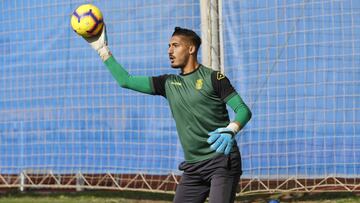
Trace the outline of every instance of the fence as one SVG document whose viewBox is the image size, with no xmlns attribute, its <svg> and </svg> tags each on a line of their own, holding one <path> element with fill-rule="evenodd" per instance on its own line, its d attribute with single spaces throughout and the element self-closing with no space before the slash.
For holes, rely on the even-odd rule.
<svg viewBox="0 0 360 203">
<path fill-rule="evenodd" d="M 243 173 L 240 192 L 245 194 L 254 192 L 336 190 L 358 191 L 360 187 L 359 175 L 360 171 L 360 87 L 359 57 L 360 49 L 360 2 L 351 0 L 325 1 L 243 1 L 239 0 L 215 1 L 178 0 L 168 1 L 135 1 L 91 1 L 103 11 L 108 30 L 109 46 L 116 57 L 131 74 L 150 76 L 177 72 L 169 67 L 166 50 L 169 38 L 175 26 L 187 27 L 201 34 L 204 42 L 201 58 L 204 63 L 224 71 L 253 113 L 253 118 L 237 138 L 242 155 Z M 182 150 L 177 137 L 175 126 L 165 99 L 146 95 L 119 88 L 94 51 L 71 30 L 69 21 L 71 12 L 84 1 L 0 1 L 0 45 L 0 187 L 43 188 L 104 189 L 166 191 L 173 191 L 181 174 L 176 167 L 183 159 Z"/>
</svg>

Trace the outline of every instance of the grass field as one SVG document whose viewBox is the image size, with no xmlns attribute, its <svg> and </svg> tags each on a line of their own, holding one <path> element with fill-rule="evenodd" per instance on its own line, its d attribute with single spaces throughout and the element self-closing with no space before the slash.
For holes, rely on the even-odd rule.
<svg viewBox="0 0 360 203">
<path fill-rule="evenodd" d="M 104 191 L 66 192 L 53 192 L 35 191 L 22 193 L 15 191 L 3 191 L 0 195 L 0 203 L 168 203 L 172 202 L 173 194 L 164 194 L 145 192 L 119 191 Z M 277 198 L 281 199 L 281 202 L 315 203 L 353 203 L 360 202 L 360 197 L 353 193 L 316 193 L 314 194 L 305 194 L 301 195 L 297 194 L 287 195 L 282 194 L 268 195 L 253 195 L 238 197 L 236 202 L 249 203 L 265 203 L 272 198 Z"/>
</svg>

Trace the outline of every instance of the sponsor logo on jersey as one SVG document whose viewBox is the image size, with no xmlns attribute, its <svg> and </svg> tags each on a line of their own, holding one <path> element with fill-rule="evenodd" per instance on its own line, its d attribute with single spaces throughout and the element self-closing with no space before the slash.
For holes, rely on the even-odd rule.
<svg viewBox="0 0 360 203">
<path fill-rule="evenodd" d="M 225 78 L 225 74 L 224 76 L 221 72 L 217 72 L 217 80 L 221 80 L 221 79 Z"/>
<path fill-rule="evenodd" d="M 196 81 L 195 87 L 198 91 L 199 90 L 202 88 L 203 84 L 203 79 L 199 79 Z"/>
<path fill-rule="evenodd" d="M 173 81 L 169 84 L 174 85 L 180 86 L 183 85 L 179 82 L 175 82 Z"/>
</svg>

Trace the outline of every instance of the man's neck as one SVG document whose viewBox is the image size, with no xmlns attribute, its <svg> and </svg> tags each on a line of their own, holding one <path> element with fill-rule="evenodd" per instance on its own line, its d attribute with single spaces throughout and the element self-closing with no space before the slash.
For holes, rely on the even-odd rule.
<svg viewBox="0 0 360 203">
<path fill-rule="evenodd" d="M 183 74 L 187 74 L 190 73 L 194 71 L 199 67 L 199 62 L 198 64 L 197 60 L 193 60 L 195 61 L 189 61 L 189 62 L 186 66 L 181 69 L 181 73 Z"/>
</svg>

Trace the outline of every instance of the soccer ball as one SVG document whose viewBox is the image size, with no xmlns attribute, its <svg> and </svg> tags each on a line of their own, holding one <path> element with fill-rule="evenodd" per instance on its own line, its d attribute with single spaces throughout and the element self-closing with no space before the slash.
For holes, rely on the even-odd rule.
<svg viewBox="0 0 360 203">
<path fill-rule="evenodd" d="M 102 29 L 104 23 L 103 22 L 103 17 L 101 12 L 100 9 L 95 6 L 91 4 L 84 4 L 80 6 L 79 6 L 73 13 L 71 17 L 71 25 L 74 31 L 79 35 L 86 38 L 94 36 L 98 34 Z"/>
</svg>

